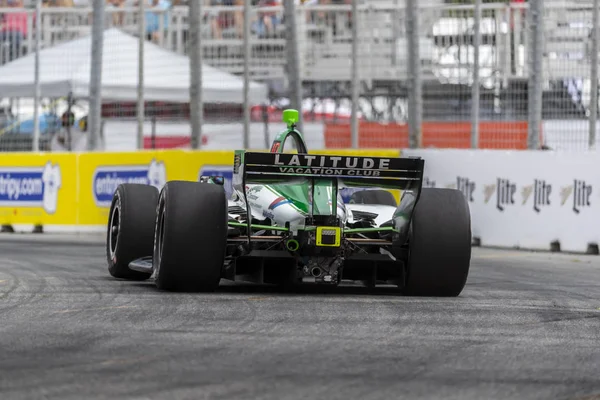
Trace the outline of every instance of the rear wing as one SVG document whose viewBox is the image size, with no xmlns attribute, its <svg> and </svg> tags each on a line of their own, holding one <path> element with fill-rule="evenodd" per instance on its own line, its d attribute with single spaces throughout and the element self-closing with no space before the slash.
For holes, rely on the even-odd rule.
<svg viewBox="0 0 600 400">
<path fill-rule="evenodd" d="M 422 186 L 424 166 L 424 160 L 420 158 L 395 158 L 306 154 L 268 153 L 250 152 L 239 150 L 235 152 L 233 184 L 239 189 L 243 191 L 246 184 L 265 184 L 290 183 L 296 180 L 318 179 L 330 179 L 337 182 L 346 187 L 367 187 L 371 186 L 388 189 L 413 190 L 420 192 Z"/>
</svg>

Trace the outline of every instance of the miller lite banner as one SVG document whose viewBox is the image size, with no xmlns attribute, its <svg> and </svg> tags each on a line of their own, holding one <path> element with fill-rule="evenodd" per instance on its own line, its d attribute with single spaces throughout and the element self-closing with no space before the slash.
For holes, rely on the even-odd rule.
<svg viewBox="0 0 600 400">
<path fill-rule="evenodd" d="M 550 250 L 551 244 L 558 242 L 562 251 L 585 252 L 590 244 L 600 244 L 600 228 L 597 223 L 600 219 L 600 173 L 600 157 L 595 153 L 557 153 L 546 151 L 455 150 L 412 149 L 403 151 L 403 156 L 421 156 L 425 161 L 423 180 L 423 187 L 453 188 L 462 191 L 470 205 L 473 236 L 481 241 L 481 245 L 514 248 Z"/>
</svg>

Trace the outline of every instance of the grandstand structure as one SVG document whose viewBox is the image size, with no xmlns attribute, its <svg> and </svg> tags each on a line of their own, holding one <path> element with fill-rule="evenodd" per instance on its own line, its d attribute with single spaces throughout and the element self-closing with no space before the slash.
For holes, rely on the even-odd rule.
<svg viewBox="0 0 600 400">
<path fill-rule="evenodd" d="M 334 104 L 332 114 L 334 118 L 347 112 L 351 96 L 352 24 L 357 23 L 360 41 L 358 46 L 361 108 L 363 118 L 376 121 L 405 122 L 408 85 L 407 66 L 408 58 L 404 0 L 367 0 L 358 6 L 358 16 L 352 16 L 350 5 L 302 6 L 297 8 L 298 43 L 300 56 L 300 70 L 305 99 L 314 106 L 326 101 Z M 474 31 L 473 6 L 449 4 L 444 0 L 419 0 L 419 40 L 423 85 L 423 120 L 461 121 L 469 118 L 471 110 L 471 90 L 474 61 L 473 53 Z M 544 0 L 544 67 L 543 119 L 584 119 L 589 109 L 590 58 L 592 26 L 592 0 Z M 528 47 L 527 4 L 509 1 L 483 5 L 479 67 L 481 83 L 480 111 L 482 120 L 527 120 L 528 75 Z M 267 36 L 251 35 L 250 79 L 269 83 L 272 103 L 277 104 L 288 95 L 288 67 L 285 20 L 275 32 Z M 221 70 L 239 75 L 244 73 L 244 43 L 231 19 L 222 25 L 219 37 L 215 38 L 211 23 L 203 24 L 203 62 Z M 44 9 L 42 24 L 42 48 L 91 34 L 90 8 L 55 9 Z M 165 22 L 160 19 L 161 33 L 155 41 L 161 46 L 181 54 L 187 54 L 188 24 L 188 7 L 176 6 L 167 11 Z M 121 11 L 118 27 L 134 35 L 138 33 L 138 17 L 135 9 Z M 32 48 L 32 37 L 27 37 L 23 44 L 23 54 Z M 228 109 L 228 117 L 241 116 L 241 108 Z M 116 19 L 108 16 L 106 26 L 115 26 Z M 224 8 L 206 7 L 205 11 L 229 11 Z M 252 8 L 255 16 L 262 11 Z M 213 109 L 208 105 L 208 117 Z"/>
</svg>

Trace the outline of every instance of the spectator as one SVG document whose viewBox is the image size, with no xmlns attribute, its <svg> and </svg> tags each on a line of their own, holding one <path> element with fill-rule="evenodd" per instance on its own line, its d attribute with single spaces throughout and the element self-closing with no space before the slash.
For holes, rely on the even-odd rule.
<svg viewBox="0 0 600 400">
<path fill-rule="evenodd" d="M 74 7 L 74 0 L 47 0 L 43 2 L 43 6 L 50 7 Z"/>
<path fill-rule="evenodd" d="M 171 7 L 171 1 L 167 0 L 145 0 L 152 11 L 146 11 L 146 31 L 147 39 L 158 43 L 160 36 L 165 33 L 160 31 L 160 18 L 162 15 L 163 21 L 163 29 L 167 29 L 169 22 L 169 15 L 168 11 Z"/>
<path fill-rule="evenodd" d="M 282 16 L 280 12 L 272 11 L 259 11 L 258 18 L 258 22 L 255 24 L 254 29 L 255 33 L 260 37 L 271 36 L 275 33 L 282 21 Z M 258 4 L 259 7 L 267 7 L 282 6 L 282 0 L 260 0 Z"/>
<path fill-rule="evenodd" d="M 87 116 L 81 118 L 77 124 L 75 124 L 75 115 L 71 112 L 65 112 L 62 116 L 62 129 L 53 136 L 51 140 L 50 147 L 51 151 L 59 152 L 72 151 L 85 151 L 87 147 Z"/>
<path fill-rule="evenodd" d="M 237 10 L 233 12 L 221 11 L 209 8 L 210 11 L 205 13 L 205 17 L 211 28 L 212 36 L 215 39 L 222 39 L 224 29 L 234 28 L 238 37 L 243 37 L 243 14 L 242 10 Z M 223 7 L 244 6 L 244 0 L 205 0 L 205 5 L 208 7 Z"/>
<path fill-rule="evenodd" d="M 110 12 L 112 24 L 114 26 L 118 26 L 123 25 L 124 19 L 124 12 L 115 12 L 116 9 L 123 8 L 125 4 L 125 0 L 106 0 L 106 10 Z"/>
<path fill-rule="evenodd" d="M 236 32 L 239 39 L 243 37 L 244 18 L 243 14 L 244 0 L 234 0 L 230 6 L 238 6 L 242 8 L 233 12 L 233 21 Z"/>
<path fill-rule="evenodd" d="M 337 12 L 325 11 L 321 11 L 316 14 L 316 22 L 326 25 L 332 28 L 334 36 L 340 32 L 342 27 L 338 26 L 339 20 L 336 16 Z M 349 5 L 353 2 L 350 0 L 320 0 L 317 2 L 321 5 Z M 346 19 L 343 23 L 347 29 L 351 29 L 352 15 L 348 11 Z"/>
<path fill-rule="evenodd" d="M 24 10 L 17 12 L 8 12 L 3 15 L 0 21 L 0 45 L 8 44 L 8 54 L 7 61 L 11 61 L 20 56 L 21 54 L 22 44 L 27 34 L 27 29 L 28 13 Z M 24 8 L 23 0 L 6 0 L 6 5 L 11 8 L 20 9 Z"/>
</svg>

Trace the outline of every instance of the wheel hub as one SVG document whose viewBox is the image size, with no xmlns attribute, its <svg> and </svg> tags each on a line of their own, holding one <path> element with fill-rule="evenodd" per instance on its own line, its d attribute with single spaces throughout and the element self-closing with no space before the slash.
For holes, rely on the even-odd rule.
<svg viewBox="0 0 600 400">
<path fill-rule="evenodd" d="M 111 259 L 115 259 L 116 252 L 118 243 L 118 239 L 120 223 L 120 217 L 119 206 L 120 205 L 116 204 L 111 215 L 110 224 L 109 236 L 109 240 L 108 240 Z"/>
</svg>

